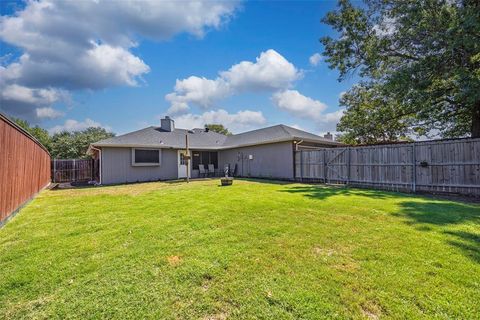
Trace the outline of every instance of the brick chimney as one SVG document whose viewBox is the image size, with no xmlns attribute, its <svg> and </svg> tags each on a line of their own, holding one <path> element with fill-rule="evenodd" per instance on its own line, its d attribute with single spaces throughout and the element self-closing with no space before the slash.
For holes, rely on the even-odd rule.
<svg viewBox="0 0 480 320">
<path fill-rule="evenodd" d="M 174 120 L 169 117 L 170 116 L 165 116 L 165 118 L 161 119 L 161 129 L 168 132 L 171 132 L 175 130 Z"/>
<path fill-rule="evenodd" d="M 324 138 L 330 140 L 334 141 L 333 140 L 333 136 L 330 132 L 326 132 L 328 133 L 324 134 Z"/>
</svg>

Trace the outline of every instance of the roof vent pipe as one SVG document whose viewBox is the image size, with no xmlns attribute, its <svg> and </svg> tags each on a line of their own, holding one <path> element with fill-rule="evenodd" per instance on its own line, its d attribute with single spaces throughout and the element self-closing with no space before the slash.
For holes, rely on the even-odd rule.
<svg viewBox="0 0 480 320">
<path fill-rule="evenodd" d="M 165 116 L 165 118 L 161 119 L 161 129 L 168 132 L 171 132 L 175 130 L 174 120 L 169 117 L 170 116 Z"/>
</svg>

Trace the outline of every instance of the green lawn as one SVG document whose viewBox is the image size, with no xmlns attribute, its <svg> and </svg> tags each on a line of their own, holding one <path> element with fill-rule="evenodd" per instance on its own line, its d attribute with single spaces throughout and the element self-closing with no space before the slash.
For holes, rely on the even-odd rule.
<svg viewBox="0 0 480 320">
<path fill-rule="evenodd" d="M 477 319 L 480 312 L 480 206 L 396 193 L 296 184 L 236 180 L 232 187 L 218 187 L 218 181 L 198 181 L 190 183 L 151 183 L 120 186 L 43 192 L 0 230 L 0 319 L 27 318 L 60 318 L 245 319 L 400 318 Z"/>
</svg>

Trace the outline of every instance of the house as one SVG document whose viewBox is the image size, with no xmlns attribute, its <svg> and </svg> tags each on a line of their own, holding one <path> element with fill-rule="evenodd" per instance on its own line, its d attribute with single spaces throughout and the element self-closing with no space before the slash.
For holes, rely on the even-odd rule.
<svg viewBox="0 0 480 320">
<path fill-rule="evenodd" d="M 134 182 L 178 179 L 187 177 L 186 146 L 187 140 L 191 160 L 188 170 L 189 177 L 194 178 L 199 177 L 199 165 L 203 164 L 207 169 L 209 164 L 213 165 L 218 174 L 223 174 L 224 167 L 228 166 L 239 176 L 293 180 L 295 176 L 294 159 L 294 151 L 300 149 L 322 147 L 334 147 L 341 144 L 330 138 L 323 138 L 317 135 L 283 125 L 278 125 L 233 135 L 224 135 L 205 129 L 196 129 L 188 130 L 175 128 L 174 120 L 167 116 L 161 120 L 161 127 L 153 126 L 115 137 L 99 141 L 90 145 L 88 152 L 100 161 L 99 179 L 101 184 L 112 184 Z"/>
</svg>

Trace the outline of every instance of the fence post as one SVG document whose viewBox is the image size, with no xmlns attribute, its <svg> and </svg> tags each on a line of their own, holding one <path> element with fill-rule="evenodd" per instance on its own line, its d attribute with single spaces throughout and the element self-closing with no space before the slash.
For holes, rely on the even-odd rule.
<svg viewBox="0 0 480 320">
<path fill-rule="evenodd" d="M 76 181 L 76 162 L 74 158 L 73 161 L 73 181 Z"/>
<path fill-rule="evenodd" d="M 347 185 L 349 185 L 350 177 L 350 169 L 351 165 L 350 167 L 351 160 L 350 151 L 350 147 L 347 147 Z"/>
<path fill-rule="evenodd" d="M 54 181 L 52 182 L 56 183 L 56 159 L 53 159 L 54 168 L 53 175 L 54 179 L 53 179 Z"/>
<path fill-rule="evenodd" d="M 412 145 L 412 183 L 412 190 L 414 194 L 416 191 L 416 153 L 415 142 L 413 142 Z"/>
</svg>

